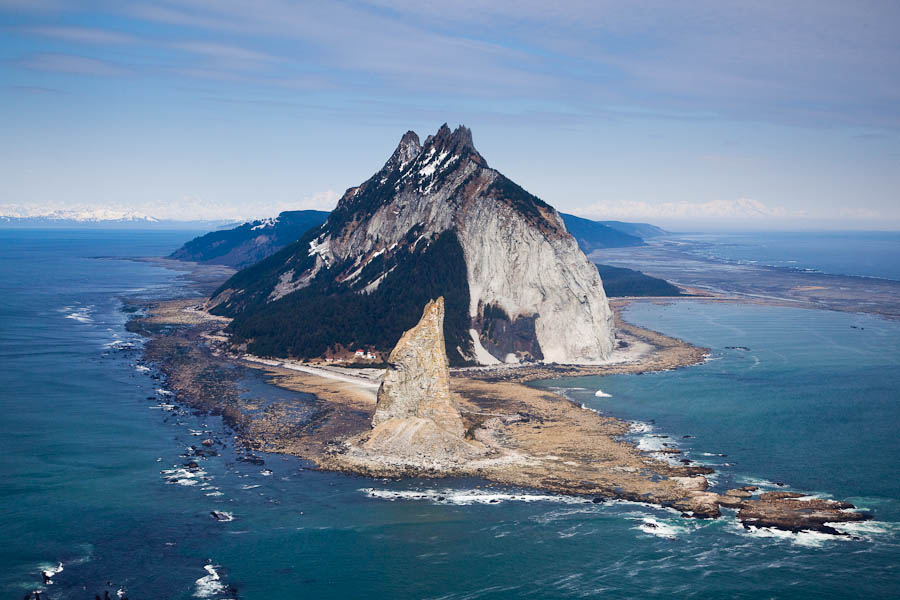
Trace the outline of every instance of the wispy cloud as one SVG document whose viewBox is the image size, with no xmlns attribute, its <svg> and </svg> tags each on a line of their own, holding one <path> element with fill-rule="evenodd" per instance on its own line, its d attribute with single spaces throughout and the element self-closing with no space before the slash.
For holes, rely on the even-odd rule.
<svg viewBox="0 0 900 600">
<path fill-rule="evenodd" d="M 18 61 L 19 66 L 33 70 L 100 76 L 115 76 L 127 73 L 127 69 L 105 61 L 78 55 L 49 53 L 38 53 L 26 57 Z"/>
<path fill-rule="evenodd" d="M 886 216 L 877 211 L 865 208 L 847 208 L 840 211 L 840 216 L 848 219 L 857 220 L 872 220 L 881 218 Z"/>
<path fill-rule="evenodd" d="M 324 192 L 319 192 L 306 197 L 295 206 L 294 210 L 326 210 L 328 211 L 333 210 L 341 196 L 333 190 L 329 190 Z"/>
<path fill-rule="evenodd" d="M 61 11 L 65 9 L 69 6 L 64 0 L 0 0 L 0 10 L 12 12 L 27 12 L 32 13 L 55 12 Z"/>
<path fill-rule="evenodd" d="M 62 92 L 58 89 L 40 86 L 16 85 L 4 86 L 4 89 L 14 92 L 29 94 L 38 94 L 42 95 L 47 94 L 57 94 Z"/>
<path fill-rule="evenodd" d="M 298 3 L 285 0 L 141 0 L 122 0 L 100 6 L 127 19 L 164 25 L 180 39 L 141 41 L 219 62 L 217 68 L 236 71 L 273 70 L 259 85 L 281 86 L 301 64 L 310 63 L 329 77 L 329 87 L 355 93 L 359 88 L 393 95 L 416 94 L 475 101 L 511 97 L 520 102 L 558 103 L 562 110 L 596 117 L 647 118 L 647 114 L 666 119 L 731 118 L 817 126 L 843 125 L 900 128 L 900 55 L 897 51 L 895 28 L 900 19 L 900 3 L 850 3 L 826 0 L 809 5 L 768 1 L 732 5 L 710 0 L 681 3 L 653 0 L 639 4 L 617 0 L 574 0 L 551 5 L 537 0 L 482 2 L 471 0 L 450 3 L 425 1 L 374 0 L 358 3 Z M 134 41 L 130 33 L 55 25 L 30 28 L 31 33 L 84 44 L 114 44 Z M 185 58 L 184 72 L 208 67 Z"/>
<path fill-rule="evenodd" d="M 218 43 L 193 41 L 175 42 L 171 44 L 171 47 L 193 53 L 208 56 L 218 59 L 231 60 L 250 61 L 267 62 L 277 60 L 271 55 L 263 52 L 259 52 L 236 46 Z"/>
<path fill-rule="evenodd" d="M 599 219 L 650 219 L 680 220 L 684 219 L 727 220 L 752 219 L 756 220 L 803 216 L 803 212 L 791 211 L 782 207 L 771 207 L 760 201 L 747 198 L 740 198 L 733 200 L 718 200 L 694 203 L 685 201 L 654 204 L 637 201 L 627 201 L 612 203 L 596 203 L 578 210 L 578 214 Z"/>
<path fill-rule="evenodd" d="M 116 31 L 90 28 L 65 26 L 44 26 L 40 27 L 27 27 L 20 29 L 24 33 L 77 43 L 92 44 L 123 44 L 134 43 L 138 41 L 137 37 L 129 34 Z"/>
</svg>

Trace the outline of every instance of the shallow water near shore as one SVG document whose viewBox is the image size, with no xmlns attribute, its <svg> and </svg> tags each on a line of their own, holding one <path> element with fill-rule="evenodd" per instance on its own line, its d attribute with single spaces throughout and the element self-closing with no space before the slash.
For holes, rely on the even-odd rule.
<svg viewBox="0 0 900 600">
<path fill-rule="evenodd" d="M 677 443 L 688 458 L 717 465 L 717 486 L 762 484 L 846 499 L 875 512 L 876 521 L 855 526 L 859 540 L 816 535 L 744 531 L 729 514 L 717 521 L 685 520 L 673 511 L 624 502 L 592 503 L 584 499 L 493 487 L 476 480 L 390 482 L 312 471 L 296 458 L 260 454 L 265 465 L 240 460 L 220 419 L 179 411 L 151 370 L 138 369 L 140 339 L 125 332 L 119 295 L 165 296 L 188 291 L 179 274 L 151 264 L 89 257 L 168 254 L 191 233 L 0 232 L 0 293 L 1 478 L 0 591 L 13 598 L 43 587 L 45 598 L 89 598 L 122 589 L 132 598 L 269 598 L 292 597 L 452 598 L 692 597 L 889 597 L 900 587 L 900 489 L 896 476 L 900 339 L 900 323 L 869 316 L 760 306 L 714 305 L 690 301 L 668 305 L 638 304 L 625 313 L 632 321 L 712 348 L 711 361 L 697 367 L 656 374 L 558 380 L 543 385 L 566 388 L 573 399 L 601 412 L 645 423 L 633 433 L 636 443 Z M 188 448 L 210 438 L 218 455 L 192 458 Z M 60 563 L 65 567 L 45 586 L 38 571 Z M 247 381 L 247 390 L 272 401 L 258 377 Z M 612 397 L 595 397 L 598 388 Z"/>
</svg>

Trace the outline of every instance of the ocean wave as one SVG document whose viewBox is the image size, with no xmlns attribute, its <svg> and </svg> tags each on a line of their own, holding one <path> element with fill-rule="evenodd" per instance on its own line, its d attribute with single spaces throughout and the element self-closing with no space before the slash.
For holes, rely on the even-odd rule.
<svg viewBox="0 0 900 600">
<path fill-rule="evenodd" d="M 181 467 L 178 467 L 161 471 L 161 473 L 168 484 L 174 484 L 186 486 L 192 486 L 196 485 L 202 480 L 206 480 L 207 473 L 203 469 L 197 468 L 192 469 Z"/>
<path fill-rule="evenodd" d="M 212 510 L 214 511 L 210 511 L 210 515 L 217 521 L 222 522 L 229 522 L 234 521 L 235 518 L 232 512 L 222 511 Z"/>
<path fill-rule="evenodd" d="M 653 429 L 652 425 L 647 423 L 638 421 L 634 421 L 629 424 L 629 433 L 634 434 L 645 433 L 650 433 Z"/>
<path fill-rule="evenodd" d="M 796 532 L 766 527 L 761 528 L 750 526 L 746 528 L 738 524 L 739 534 L 757 538 L 768 538 L 787 541 L 798 546 L 813 548 L 818 548 L 823 546 L 826 542 L 833 541 L 848 541 L 853 538 L 842 535 L 836 535 L 817 531 L 807 530 Z"/>
<path fill-rule="evenodd" d="M 670 521 L 660 520 L 652 516 L 641 516 L 639 525 L 634 528 L 647 534 L 666 539 L 676 539 L 681 535 L 689 533 L 689 529 L 682 525 L 676 525 Z"/>
<path fill-rule="evenodd" d="M 638 438 L 637 447 L 640 450 L 650 452 L 660 452 L 671 446 L 665 446 L 664 438 L 655 437 L 651 435 L 643 435 Z"/>
<path fill-rule="evenodd" d="M 613 396 L 599 389 L 594 393 L 595 397 L 602 398 L 610 398 Z"/>
<path fill-rule="evenodd" d="M 464 490 L 443 489 L 439 490 L 430 489 L 426 490 L 389 490 L 370 488 L 360 488 L 359 491 L 371 497 L 392 501 L 399 500 L 423 500 L 436 503 L 456 505 L 497 504 L 504 502 L 549 502 L 569 504 L 582 504 L 591 502 L 590 498 L 572 496 L 528 493 L 498 492 L 474 489 Z"/>
<path fill-rule="evenodd" d="M 196 587 L 193 596 L 200 598 L 210 598 L 223 593 L 228 589 L 222 581 L 220 576 L 216 569 L 220 567 L 217 565 L 209 564 L 204 566 L 207 575 L 196 580 L 195 583 Z"/>
<path fill-rule="evenodd" d="M 75 308 L 71 307 L 64 307 L 61 311 L 66 313 L 65 318 L 74 320 L 81 323 L 92 323 L 93 321 L 92 314 L 94 309 L 93 305 Z"/>
<path fill-rule="evenodd" d="M 749 485 L 756 486 L 762 489 L 766 488 L 784 491 L 791 489 L 787 485 L 781 482 L 774 482 L 761 478 L 746 476 L 742 476 L 737 479 L 745 485 Z"/>
<path fill-rule="evenodd" d="M 135 365 L 135 370 L 142 373 L 148 373 L 152 370 L 148 367 L 143 365 Z"/>
<path fill-rule="evenodd" d="M 113 341 L 103 344 L 104 348 L 112 350 L 130 350 L 134 349 L 138 346 L 133 342 L 121 340 L 113 340 Z"/>
<path fill-rule="evenodd" d="M 889 535 L 900 533 L 900 523 L 885 522 L 879 521 L 858 521 L 854 522 L 830 522 L 825 524 L 840 532 L 851 536 L 868 540 L 872 540 L 874 536 Z"/>
<path fill-rule="evenodd" d="M 52 585 L 52 578 L 56 575 L 64 570 L 62 562 L 58 562 L 55 566 L 48 564 L 43 564 L 39 566 L 43 579 L 44 585 Z"/>
</svg>

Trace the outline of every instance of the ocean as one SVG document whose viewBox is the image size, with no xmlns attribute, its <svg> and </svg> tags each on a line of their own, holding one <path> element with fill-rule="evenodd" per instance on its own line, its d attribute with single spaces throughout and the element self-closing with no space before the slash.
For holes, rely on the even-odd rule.
<svg viewBox="0 0 900 600">
<path fill-rule="evenodd" d="M 676 239 L 691 243 L 690 252 L 702 257 L 738 263 L 832 274 L 871 277 L 900 280 L 900 232 L 878 231 L 835 231 L 831 232 L 742 232 L 689 234 L 677 234 Z"/>
<path fill-rule="evenodd" d="M 192 232 L 36 231 L 0 230 L 0 479 L 0 592 L 17 599 L 38 588 L 50 599 L 103 597 L 105 592 L 136 598 L 570 598 L 802 598 L 895 597 L 900 589 L 900 483 L 895 462 L 900 454 L 900 323 L 874 316 L 779 307 L 703 303 L 695 300 L 631 306 L 627 319 L 711 348 L 709 360 L 700 366 L 653 374 L 553 380 L 538 384 L 560 389 L 587 408 L 635 421 L 630 439 L 646 448 L 675 442 L 688 458 L 716 466 L 715 489 L 751 484 L 844 499 L 873 512 L 874 521 L 846 527 L 853 537 L 743 530 L 730 512 L 717 521 L 686 520 L 673 511 L 627 502 L 592 503 L 580 498 L 492 486 L 477 480 L 379 480 L 313 471 L 303 460 L 264 454 L 265 465 L 238 461 L 222 420 L 177 409 L 153 370 L 139 363 L 141 338 L 125 332 L 121 296 L 168 297 L 190 291 L 180 273 L 127 257 L 165 255 L 192 236 Z M 214 438 L 219 454 L 200 461 L 202 473 L 184 471 L 192 445 Z M 259 393 L 266 384 L 252 376 L 245 382 L 249 393 Z M 41 570 L 58 570 L 49 583 L 42 583 Z M 290 392 L 269 389 L 270 399 Z"/>
</svg>

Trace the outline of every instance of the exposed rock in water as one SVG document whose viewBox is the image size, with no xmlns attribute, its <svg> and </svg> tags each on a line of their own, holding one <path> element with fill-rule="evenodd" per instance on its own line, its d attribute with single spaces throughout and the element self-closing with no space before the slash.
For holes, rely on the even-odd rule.
<svg viewBox="0 0 900 600">
<path fill-rule="evenodd" d="M 792 531 L 810 530 L 833 534 L 840 533 L 828 524 L 830 523 L 860 521 L 872 518 L 866 513 L 851 511 L 856 507 L 849 503 L 825 499 L 804 497 L 804 494 L 788 492 L 769 492 L 761 494 L 759 500 L 745 500 L 740 506 L 738 518 L 745 526 L 770 527 Z"/>
</svg>

